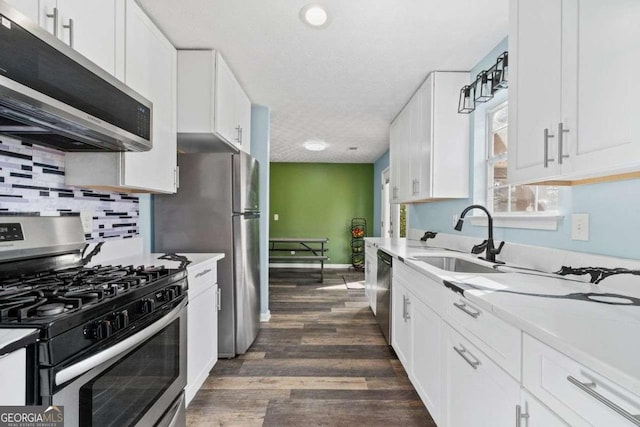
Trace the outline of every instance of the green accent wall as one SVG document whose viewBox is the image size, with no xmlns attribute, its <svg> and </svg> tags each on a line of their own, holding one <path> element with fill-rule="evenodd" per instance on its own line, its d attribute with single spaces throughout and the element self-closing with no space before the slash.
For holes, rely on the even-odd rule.
<svg viewBox="0 0 640 427">
<path fill-rule="evenodd" d="M 373 198 L 373 164 L 307 163 L 270 163 L 270 198 L 269 229 L 270 237 L 329 238 L 328 248 L 329 264 L 351 264 L 350 241 L 351 243 L 350 227 L 352 218 L 357 217 L 365 218 L 367 222 L 367 236 L 372 236 Z M 274 214 L 279 215 L 279 220 L 274 222 Z"/>
</svg>

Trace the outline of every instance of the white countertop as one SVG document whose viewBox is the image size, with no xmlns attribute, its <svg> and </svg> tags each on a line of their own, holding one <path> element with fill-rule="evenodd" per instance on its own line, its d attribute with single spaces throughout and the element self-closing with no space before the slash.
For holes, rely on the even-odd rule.
<svg viewBox="0 0 640 427">
<path fill-rule="evenodd" d="M 502 273 L 474 274 L 443 271 L 424 262 L 410 259 L 413 255 L 426 254 L 433 255 L 453 255 L 477 261 L 473 255 L 430 248 L 419 242 L 402 239 L 382 239 L 368 238 L 367 241 L 395 256 L 403 258 L 406 264 L 441 282 L 448 281 L 471 286 L 459 285 L 464 289 L 464 296 L 475 304 L 586 366 L 600 373 L 640 396 L 640 306 L 609 305 L 596 302 L 552 297 L 589 293 L 599 294 L 608 293 L 640 298 L 640 289 L 632 293 L 609 288 L 603 283 L 599 285 L 564 279 L 560 276 L 517 273 Z M 524 295 L 512 292 L 528 293 L 537 295 Z"/>
<path fill-rule="evenodd" d="M 0 356 L 6 353 L 8 353 L 19 348 L 36 342 L 38 337 L 39 329 L 35 328 L 3 328 L 0 331 Z"/>
<path fill-rule="evenodd" d="M 151 266 L 158 266 L 163 265 L 168 268 L 177 268 L 180 266 L 180 262 L 163 259 L 158 258 L 165 254 L 161 253 L 146 253 L 144 254 L 132 255 L 121 258 L 110 259 L 107 264 L 118 265 L 132 265 L 136 266 L 140 265 Z M 185 256 L 191 263 L 187 265 L 187 270 L 196 268 L 203 263 L 211 261 L 218 261 L 224 258 L 224 253 L 179 253 L 176 255 Z"/>
</svg>

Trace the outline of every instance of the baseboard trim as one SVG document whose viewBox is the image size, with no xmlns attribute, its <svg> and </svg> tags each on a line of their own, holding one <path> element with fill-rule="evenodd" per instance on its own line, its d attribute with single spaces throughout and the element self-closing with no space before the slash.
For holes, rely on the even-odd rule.
<svg viewBox="0 0 640 427">
<path fill-rule="evenodd" d="M 261 313 L 260 316 L 260 322 L 267 322 L 270 320 L 271 314 L 269 309 L 266 313 Z"/>
<path fill-rule="evenodd" d="M 269 263 L 269 268 L 293 268 L 316 269 L 320 269 L 320 265 L 317 263 Z M 326 269 L 345 269 L 353 266 L 350 264 L 325 264 L 324 267 Z"/>
</svg>

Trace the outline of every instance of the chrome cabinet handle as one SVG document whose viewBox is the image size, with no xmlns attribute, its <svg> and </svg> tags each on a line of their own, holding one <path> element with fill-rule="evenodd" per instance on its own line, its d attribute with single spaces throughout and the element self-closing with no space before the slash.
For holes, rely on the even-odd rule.
<svg viewBox="0 0 640 427">
<path fill-rule="evenodd" d="M 238 126 L 235 128 L 237 132 L 236 140 L 239 144 L 241 141 L 241 128 L 242 127 Z"/>
<path fill-rule="evenodd" d="M 217 290 L 217 298 L 216 305 L 217 311 L 221 311 L 221 290 L 219 287 Z"/>
<path fill-rule="evenodd" d="M 572 376 L 568 376 L 567 380 L 589 395 L 629 421 L 636 426 L 640 426 L 640 414 L 636 415 L 630 413 L 594 390 L 597 386 L 596 382 L 584 383 L 582 382 Z"/>
<path fill-rule="evenodd" d="M 477 319 L 481 313 L 480 311 L 471 311 L 466 307 L 470 307 L 465 303 L 460 303 L 462 304 L 457 303 L 453 303 L 453 305 L 468 315 L 472 317 Z"/>
<path fill-rule="evenodd" d="M 516 427 L 521 427 L 521 423 L 522 419 L 523 419 L 527 420 L 530 416 L 527 411 L 523 412 L 522 411 L 521 405 L 516 405 Z"/>
<path fill-rule="evenodd" d="M 63 24 L 62 28 L 70 30 L 69 31 L 69 46 L 73 48 L 74 46 L 74 23 L 73 19 L 69 19 L 68 24 Z"/>
<path fill-rule="evenodd" d="M 555 159 L 551 158 L 549 158 L 549 139 L 554 137 L 556 136 L 550 133 L 548 128 L 544 128 L 544 168 L 547 168 L 549 163 L 555 161 Z"/>
<path fill-rule="evenodd" d="M 53 13 L 49 14 L 48 12 L 46 15 L 47 18 L 52 18 L 54 27 L 53 31 L 53 35 L 58 38 L 58 28 L 59 14 L 58 9 L 59 8 L 55 7 L 53 9 Z"/>
<path fill-rule="evenodd" d="M 419 192 L 419 181 L 418 179 L 414 179 L 412 182 L 412 193 L 413 195 L 417 195 Z"/>
<path fill-rule="evenodd" d="M 240 143 L 244 142 L 243 141 L 243 129 L 244 128 L 240 127 Z"/>
<path fill-rule="evenodd" d="M 404 320 L 408 320 L 411 319 L 410 310 L 409 312 L 409 307 L 411 303 L 410 299 L 408 296 L 406 299 L 406 319 Z"/>
<path fill-rule="evenodd" d="M 203 271 L 197 274 L 196 274 L 195 278 L 198 278 L 203 276 L 211 272 L 213 270 L 209 269 L 207 269 Z"/>
<path fill-rule="evenodd" d="M 568 154 L 564 154 L 563 149 L 563 141 L 564 133 L 568 133 L 569 129 L 564 129 L 564 125 L 561 121 L 558 125 L 558 164 L 563 164 L 563 160 L 564 158 L 568 158 L 569 156 Z"/>
<path fill-rule="evenodd" d="M 407 296 L 403 295 L 403 314 L 402 312 L 403 319 L 406 323 L 406 297 Z"/>
<path fill-rule="evenodd" d="M 476 368 L 482 363 L 476 358 L 461 344 L 460 349 L 453 345 L 453 349 L 474 369 L 478 369 Z M 467 357 L 466 354 L 468 354 L 471 358 Z"/>
</svg>

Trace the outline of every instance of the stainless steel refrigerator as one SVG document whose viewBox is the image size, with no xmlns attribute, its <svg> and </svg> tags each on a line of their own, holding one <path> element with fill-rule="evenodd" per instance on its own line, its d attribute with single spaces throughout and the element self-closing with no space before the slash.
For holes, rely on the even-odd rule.
<svg viewBox="0 0 640 427">
<path fill-rule="evenodd" d="M 221 309 L 219 313 L 218 341 L 219 357 L 226 358 L 245 353 L 256 337 L 259 329 L 260 306 L 259 211 L 258 162 L 248 154 L 212 153 L 191 153 L 178 155 L 179 175 L 179 187 L 176 195 L 154 195 L 154 252 L 212 252 L 225 253 L 225 258 L 218 263 L 218 283 L 221 294 Z"/>
</svg>

